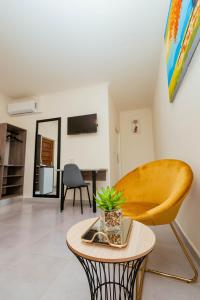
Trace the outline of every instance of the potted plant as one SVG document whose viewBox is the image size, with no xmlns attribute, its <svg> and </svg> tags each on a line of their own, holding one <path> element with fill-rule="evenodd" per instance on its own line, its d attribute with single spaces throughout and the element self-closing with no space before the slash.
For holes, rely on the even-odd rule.
<svg viewBox="0 0 200 300">
<path fill-rule="evenodd" d="M 96 198 L 97 207 L 101 209 L 102 213 L 101 214 L 101 220 L 103 224 L 105 232 L 106 231 L 112 231 L 119 230 L 121 225 L 122 214 L 121 210 L 121 206 L 125 201 L 126 200 L 122 198 L 123 192 L 118 192 L 113 188 L 108 187 L 106 188 L 102 188 L 101 192 L 98 192 Z"/>
</svg>

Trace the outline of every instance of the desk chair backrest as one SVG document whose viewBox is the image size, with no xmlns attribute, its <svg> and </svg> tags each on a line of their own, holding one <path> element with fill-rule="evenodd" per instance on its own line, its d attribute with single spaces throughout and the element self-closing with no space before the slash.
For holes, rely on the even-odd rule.
<svg viewBox="0 0 200 300">
<path fill-rule="evenodd" d="M 66 164 L 64 167 L 63 180 L 63 184 L 68 187 L 79 187 L 83 185 L 84 185 L 84 181 L 80 170 L 76 164 Z"/>
</svg>

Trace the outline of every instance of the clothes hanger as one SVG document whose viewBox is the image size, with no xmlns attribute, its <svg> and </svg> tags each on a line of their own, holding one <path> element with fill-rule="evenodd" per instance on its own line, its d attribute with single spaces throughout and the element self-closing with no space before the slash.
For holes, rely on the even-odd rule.
<svg viewBox="0 0 200 300">
<path fill-rule="evenodd" d="M 8 139 L 6 140 L 12 141 L 16 141 L 22 143 L 24 142 L 22 141 L 16 137 L 16 136 L 12 134 L 8 134 L 6 138 Z"/>
</svg>

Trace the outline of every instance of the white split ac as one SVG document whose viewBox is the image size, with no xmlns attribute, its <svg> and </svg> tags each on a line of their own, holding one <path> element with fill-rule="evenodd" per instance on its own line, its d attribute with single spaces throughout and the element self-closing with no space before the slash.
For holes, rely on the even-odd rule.
<svg viewBox="0 0 200 300">
<path fill-rule="evenodd" d="M 20 102 L 16 102 L 8 104 L 8 114 L 13 115 L 18 115 L 32 113 L 37 113 L 38 111 L 38 98 L 34 97 L 30 98 L 28 99 L 30 100 Z"/>
</svg>

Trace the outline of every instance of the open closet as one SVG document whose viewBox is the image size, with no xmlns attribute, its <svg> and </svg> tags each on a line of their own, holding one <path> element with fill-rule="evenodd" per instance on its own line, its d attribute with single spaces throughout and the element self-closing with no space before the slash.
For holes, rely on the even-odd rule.
<svg viewBox="0 0 200 300">
<path fill-rule="evenodd" d="M 26 138 L 26 130 L 7 123 L 2 123 L 0 126 L 0 199 L 3 199 L 18 196 L 23 194 L 24 174 L 25 160 Z"/>
</svg>

